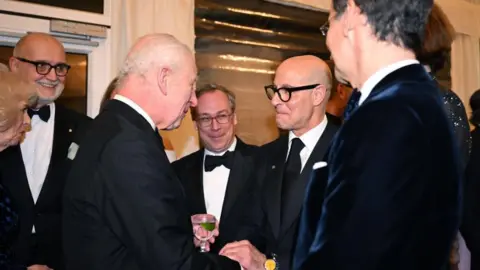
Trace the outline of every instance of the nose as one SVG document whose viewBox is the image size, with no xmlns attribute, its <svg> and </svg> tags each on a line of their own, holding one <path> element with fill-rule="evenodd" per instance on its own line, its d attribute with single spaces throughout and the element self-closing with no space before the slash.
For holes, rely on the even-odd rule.
<svg viewBox="0 0 480 270">
<path fill-rule="evenodd" d="M 211 128 L 211 130 L 216 131 L 220 129 L 220 125 L 217 121 L 216 119 L 212 119 Z"/>
<path fill-rule="evenodd" d="M 198 102 L 195 92 L 192 92 L 192 94 L 190 98 L 190 106 L 192 107 L 196 107 Z"/>
<path fill-rule="evenodd" d="M 59 79 L 58 78 L 57 76 L 54 68 L 51 68 L 51 69 L 47 75 L 46 76 L 47 79 L 51 81 L 55 81 Z"/>
<path fill-rule="evenodd" d="M 282 102 L 279 97 L 279 93 L 275 93 L 272 98 L 271 100 L 271 104 L 275 107 Z"/>
</svg>

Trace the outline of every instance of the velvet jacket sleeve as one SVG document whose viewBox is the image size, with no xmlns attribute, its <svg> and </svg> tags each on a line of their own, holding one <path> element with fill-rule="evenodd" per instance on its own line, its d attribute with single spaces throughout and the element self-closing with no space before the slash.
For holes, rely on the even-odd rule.
<svg viewBox="0 0 480 270">
<path fill-rule="evenodd" d="M 331 166 L 323 208 L 307 265 L 300 269 L 316 269 L 315 266 L 327 269 L 395 269 L 396 259 L 405 246 L 416 243 L 416 239 L 404 239 L 415 234 L 411 231 L 418 228 L 418 222 L 429 224 L 437 217 L 435 213 L 430 213 L 433 202 L 446 207 L 450 202 L 453 209 L 457 206 L 450 201 L 438 201 L 437 194 L 432 195 L 428 190 L 433 188 L 440 190 L 433 181 L 432 172 L 437 164 L 433 164 L 432 138 L 427 130 L 429 126 L 423 122 L 415 110 L 399 102 L 391 101 L 384 101 L 375 104 L 371 103 L 363 109 L 362 114 L 352 118 L 346 124 L 332 147 L 329 160 Z M 451 183 L 452 193 L 457 188 L 456 183 Z M 404 254 L 403 258 L 417 256 L 413 254 Z M 431 249 L 437 249 L 432 238 Z M 451 216 L 452 223 L 459 218 Z M 408 250 L 415 251 L 415 246 Z M 446 137 L 445 142 L 451 141 Z"/>
</svg>

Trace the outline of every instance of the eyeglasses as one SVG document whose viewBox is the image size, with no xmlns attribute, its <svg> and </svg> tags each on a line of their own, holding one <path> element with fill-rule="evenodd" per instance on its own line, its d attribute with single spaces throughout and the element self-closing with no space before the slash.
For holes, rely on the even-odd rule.
<svg viewBox="0 0 480 270">
<path fill-rule="evenodd" d="M 202 116 L 196 119 L 197 124 L 201 127 L 208 127 L 212 125 L 214 119 L 218 124 L 227 124 L 230 120 L 230 119 L 233 114 L 234 113 L 226 114 L 228 113 L 223 113 L 221 114 L 214 116 L 216 117 L 206 116 Z"/>
<path fill-rule="evenodd" d="M 15 57 L 17 60 L 34 65 L 36 68 L 36 72 L 41 75 L 48 75 L 52 68 L 54 69 L 57 76 L 62 77 L 66 76 L 71 66 L 65 63 L 60 63 L 56 65 L 52 65 L 44 61 L 32 61 L 24 58 L 16 57 Z"/>
<path fill-rule="evenodd" d="M 291 98 L 292 91 L 293 92 L 305 90 L 309 90 L 319 86 L 320 84 L 313 84 L 311 85 L 302 86 L 296 87 L 282 87 L 278 88 L 274 85 L 269 85 L 264 87 L 267 96 L 271 101 L 276 93 L 277 94 L 282 102 L 288 102 Z"/>
<path fill-rule="evenodd" d="M 329 20 L 327 20 L 319 29 L 324 37 L 325 36 L 326 36 L 328 32 L 329 28 Z"/>
</svg>

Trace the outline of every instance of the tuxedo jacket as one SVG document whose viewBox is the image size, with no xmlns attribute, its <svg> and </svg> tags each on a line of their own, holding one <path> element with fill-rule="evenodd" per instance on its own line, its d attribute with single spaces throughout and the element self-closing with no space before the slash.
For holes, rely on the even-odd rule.
<svg viewBox="0 0 480 270">
<path fill-rule="evenodd" d="M 389 74 L 375 86 L 366 100 L 356 109 L 340 129 L 333 141 L 328 156 L 328 166 L 318 170 L 307 192 L 305 209 L 309 209 L 310 214 L 302 216 L 300 238 L 313 237 L 313 241 L 299 239 L 303 244 L 311 244 L 295 254 L 294 269 L 316 269 L 357 270 L 386 269 L 393 270 L 408 269 L 412 270 L 439 269 L 447 263 L 449 252 L 459 226 L 462 176 L 459 159 L 459 150 L 456 144 L 451 125 L 443 107 L 440 91 L 420 64 L 412 64 L 399 69 Z"/>
<path fill-rule="evenodd" d="M 31 254 L 29 247 L 33 224 L 35 228 L 37 245 L 45 261 L 35 263 L 47 265 L 54 269 L 64 269 L 63 263 L 61 233 L 62 194 L 67 175 L 69 171 L 71 163 L 67 158 L 68 150 L 73 141 L 78 145 L 91 122 L 90 118 L 56 103 L 55 107 L 54 131 L 51 157 L 45 180 L 38 198 L 35 204 L 31 193 L 22 156 L 20 145 L 10 147 L 0 153 L 0 171 L 2 184 L 8 191 L 12 199 L 14 207 L 19 217 L 19 225 L 18 236 L 13 246 L 13 259 L 15 263 L 28 266 Z"/>
<path fill-rule="evenodd" d="M 193 241 L 193 231 L 185 191 L 170 164 L 164 150 L 162 139 L 145 118 L 127 104 L 117 100 L 111 100 L 94 121 L 75 158 L 64 190 L 63 229 L 65 258 L 68 269 L 111 270 L 206 269 L 227 269 L 233 265 L 238 269 L 239 265 L 223 257 L 195 252 Z"/>
<path fill-rule="evenodd" d="M 210 246 L 211 252 L 218 253 L 225 244 L 238 240 L 244 234 L 246 229 L 244 226 L 251 218 L 251 206 L 255 193 L 259 191 L 260 182 L 256 168 L 254 158 L 258 147 L 246 144 L 237 137 L 237 143 L 233 155 L 232 167 L 229 174 L 227 186 L 222 209 L 220 225 L 219 229 L 220 233 L 216 239 L 214 244 Z M 203 183 L 204 161 L 204 148 L 173 163 L 173 166 L 185 190 L 190 215 L 206 213 L 206 208 Z"/>
<path fill-rule="evenodd" d="M 284 167 L 286 161 L 289 141 L 288 134 L 280 136 L 278 139 L 261 147 L 262 160 L 264 161 L 264 178 L 263 186 L 258 198 L 260 207 L 256 207 L 258 216 L 255 219 L 258 223 L 259 228 L 256 233 L 247 238 L 261 251 L 269 257 L 275 254 L 281 270 L 286 270 L 291 269 L 292 259 L 296 243 L 298 228 L 298 222 L 300 215 L 306 186 L 312 170 L 313 165 L 317 162 L 323 160 L 325 154 L 333 137 L 338 129 L 338 127 L 329 121 L 323 133 L 317 142 L 301 173 L 293 186 L 296 199 L 287 203 L 295 205 L 289 209 L 292 211 L 285 213 L 281 213 L 281 195 Z M 281 215 L 285 216 L 283 224 L 281 221 Z"/>
</svg>

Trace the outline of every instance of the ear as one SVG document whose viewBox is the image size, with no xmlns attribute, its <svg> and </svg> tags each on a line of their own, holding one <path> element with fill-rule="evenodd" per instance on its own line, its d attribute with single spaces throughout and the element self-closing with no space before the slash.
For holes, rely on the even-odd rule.
<svg viewBox="0 0 480 270">
<path fill-rule="evenodd" d="M 16 72 L 18 70 L 18 66 L 19 60 L 12 56 L 12 57 L 9 58 L 9 68 L 12 72 Z"/>
<path fill-rule="evenodd" d="M 233 113 L 233 124 L 236 125 L 237 125 L 237 117 L 236 113 Z"/>
<path fill-rule="evenodd" d="M 160 90 L 164 95 L 168 95 L 168 89 L 167 91 L 169 84 L 169 78 L 171 74 L 171 70 L 167 68 L 163 67 L 157 72 L 157 84 Z"/>
<path fill-rule="evenodd" d="M 326 88 L 324 85 L 320 85 L 313 89 L 312 95 L 314 107 L 319 105 L 325 100 L 326 94 Z"/>
</svg>

